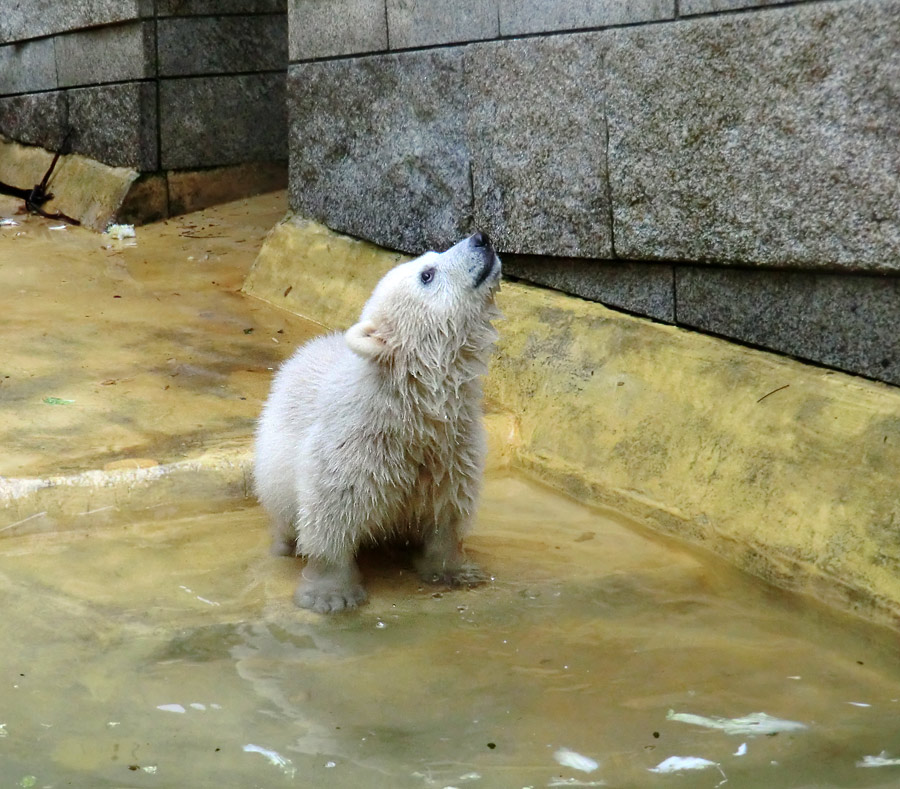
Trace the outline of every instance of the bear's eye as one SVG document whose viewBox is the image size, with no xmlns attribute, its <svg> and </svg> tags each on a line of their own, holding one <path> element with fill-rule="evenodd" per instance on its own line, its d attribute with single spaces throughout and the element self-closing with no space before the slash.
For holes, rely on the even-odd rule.
<svg viewBox="0 0 900 789">
<path fill-rule="evenodd" d="M 424 269 L 420 272 L 420 279 L 423 284 L 429 284 L 433 279 L 435 274 L 435 270 L 432 266 L 428 268 Z"/>
</svg>

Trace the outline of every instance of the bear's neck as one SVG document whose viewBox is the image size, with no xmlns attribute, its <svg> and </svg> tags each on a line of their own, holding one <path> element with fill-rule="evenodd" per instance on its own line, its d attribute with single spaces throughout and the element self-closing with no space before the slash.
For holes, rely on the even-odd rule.
<svg viewBox="0 0 900 789">
<path fill-rule="evenodd" d="M 454 348 L 448 348 L 442 355 L 422 355 L 412 352 L 398 354 L 386 369 L 387 380 L 383 382 L 390 388 L 393 401 L 407 419 L 419 416 L 429 421 L 453 421 L 481 400 L 481 378 L 488 370 L 488 361 L 498 334 L 488 321 L 469 334 L 465 342 Z"/>
</svg>

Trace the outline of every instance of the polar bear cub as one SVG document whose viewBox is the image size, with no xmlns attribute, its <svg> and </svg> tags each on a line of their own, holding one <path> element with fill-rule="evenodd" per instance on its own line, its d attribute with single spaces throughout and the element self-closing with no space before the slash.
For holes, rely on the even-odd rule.
<svg viewBox="0 0 900 789">
<path fill-rule="evenodd" d="M 442 253 L 429 252 L 388 272 L 375 288 L 357 323 L 344 333 L 320 337 L 299 348 L 277 373 L 256 432 L 255 492 L 273 520 L 275 553 L 305 556 L 306 564 L 294 600 L 301 607 L 329 613 L 354 608 L 367 598 L 355 559 L 358 547 L 386 540 L 408 541 L 420 548 L 415 567 L 425 581 L 454 585 L 482 581 L 480 570 L 464 558 L 459 544 L 475 512 L 486 452 L 482 415 L 481 379 L 497 336 L 491 321 L 500 316 L 493 299 L 501 278 L 501 264 L 487 236 L 478 232 Z"/>
</svg>

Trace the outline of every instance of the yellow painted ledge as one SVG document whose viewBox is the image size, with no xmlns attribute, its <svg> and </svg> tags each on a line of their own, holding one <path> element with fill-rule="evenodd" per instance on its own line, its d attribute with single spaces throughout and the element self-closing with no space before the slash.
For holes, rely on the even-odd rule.
<svg viewBox="0 0 900 789">
<path fill-rule="evenodd" d="M 520 284 L 506 283 L 497 299 L 507 318 L 485 390 L 490 401 L 511 414 L 516 428 L 505 449 L 514 465 L 585 502 L 613 507 L 665 533 L 710 550 L 735 565 L 782 588 L 804 592 L 883 624 L 900 627 L 900 389 L 821 369 L 689 331 L 618 313 L 595 303 Z M 332 328 L 352 323 L 375 282 L 403 256 L 290 217 L 272 230 L 244 286 L 245 292 Z"/>
<path fill-rule="evenodd" d="M 43 207 L 49 212 L 61 212 L 79 220 L 85 226 L 102 231 L 113 221 L 139 175 L 136 170 L 120 167 L 111 167 L 76 153 L 60 157 L 49 182 L 48 189 L 55 197 Z M 40 183 L 55 154 L 39 147 L 21 145 L 0 136 L 0 181 L 22 188 L 30 188 Z"/>
<path fill-rule="evenodd" d="M 50 213 L 61 212 L 80 221 L 84 226 L 102 232 L 114 221 L 142 224 L 254 195 L 287 188 L 287 168 L 285 163 L 259 162 L 195 170 L 142 174 L 131 168 L 110 166 L 78 154 L 60 156 L 47 188 L 55 197 L 43 207 Z M 0 135 L 0 181 L 22 188 L 30 188 L 39 183 L 52 162 L 54 154 L 40 147 L 21 145 Z"/>
<path fill-rule="evenodd" d="M 161 465 L 138 464 L 132 469 L 124 463 L 117 469 L 83 471 L 77 474 L 27 478 L 0 478 L 0 535 L 7 536 L 61 531 L 74 528 L 120 525 L 170 517 L 180 517 L 234 509 L 252 504 L 251 480 L 253 452 L 248 442 L 237 442 L 231 446 L 208 449 L 195 458 Z"/>
</svg>

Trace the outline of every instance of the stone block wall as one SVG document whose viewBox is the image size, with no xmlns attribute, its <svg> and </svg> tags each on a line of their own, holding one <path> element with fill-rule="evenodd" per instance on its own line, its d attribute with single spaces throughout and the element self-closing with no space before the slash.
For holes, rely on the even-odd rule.
<svg viewBox="0 0 900 789">
<path fill-rule="evenodd" d="M 6 0 L 0 13 L 0 133 L 19 142 L 57 150 L 67 130 L 71 128 L 70 149 L 112 166 L 133 168 L 145 174 L 237 165 L 253 162 L 284 166 L 287 160 L 285 77 L 287 62 L 287 0 Z"/>
<path fill-rule="evenodd" d="M 900 0 L 636 0 L 626 3 L 610 0 L 469 0 L 445 4 L 416 0 L 290 0 L 288 93 L 292 208 L 337 230 L 413 253 L 447 244 L 478 227 L 493 235 L 511 274 L 634 312 L 900 385 L 900 141 Z"/>
</svg>

